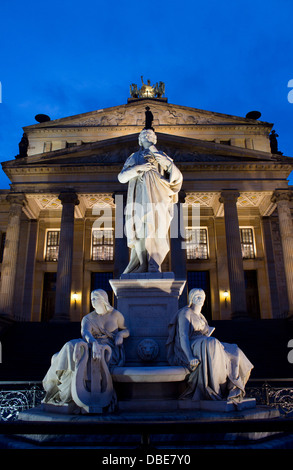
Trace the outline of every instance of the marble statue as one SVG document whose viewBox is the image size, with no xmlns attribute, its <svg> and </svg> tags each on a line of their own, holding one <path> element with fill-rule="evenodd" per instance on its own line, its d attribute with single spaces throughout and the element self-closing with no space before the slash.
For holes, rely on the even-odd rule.
<svg viewBox="0 0 293 470">
<path fill-rule="evenodd" d="M 129 336 L 129 332 L 125 325 L 123 315 L 109 304 L 107 293 L 99 288 L 91 292 L 91 300 L 94 310 L 83 318 L 81 324 L 81 338 L 72 340 L 66 343 L 59 352 L 52 357 L 51 365 L 43 381 L 43 386 L 46 393 L 43 403 L 59 406 L 69 404 L 79 412 L 86 413 L 100 413 L 106 408 L 112 412 L 116 405 L 116 396 L 113 386 L 111 375 L 111 371 L 114 366 L 120 366 L 124 364 L 124 355 L 123 340 Z"/>
<path fill-rule="evenodd" d="M 205 300 L 205 292 L 201 289 L 191 289 L 189 296 L 189 305 L 179 310 L 169 324 L 169 336 L 167 342 L 167 352 L 168 360 L 171 365 L 181 365 L 189 369 L 190 373 L 188 379 L 187 388 L 181 397 L 182 399 L 203 400 L 232 400 L 241 401 L 245 395 L 245 387 L 253 367 L 251 363 L 239 347 L 235 344 L 222 343 L 212 336 L 214 328 L 210 327 L 201 310 Z"/>
<path fill-rule="evenodd" d="M 169 250 L 168 231 L 173 215 L 173 206 L 178 200 L 178 193 L 181 189 L 183 178 L 180 171 L 169 156 L 158 150 L 155 146 L 157 139 L 155 132 L 151 129 L 144 129 L 139 136 L 140 149 L 128 157 L 121 172 L 118 176 L 118 180 L 122 183 L 128 183 L 127 203 L 125 212 L 126 218 L 125 226 L 128 245 L 131 250 L 130 262 L 123 273 L 138 272 L 159 272 L 165 257 Z"/>
</svg>

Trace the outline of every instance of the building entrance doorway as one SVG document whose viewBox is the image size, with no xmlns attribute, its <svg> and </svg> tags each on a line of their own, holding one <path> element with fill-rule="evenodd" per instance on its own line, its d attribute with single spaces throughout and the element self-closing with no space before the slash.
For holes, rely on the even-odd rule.
<svg viewBox="0 0 293 470">
<path fill-rule="evenodd" d="M 46 272 L 44 273 L 43 290 L 42 308 L 41 317 L 41 321 L 48 321 L 52 319 L 54 315 L 55 310 L 56 288 L 56 283 L 57 273 Z"/>
<path fill-rule="evenodd" d="M 260 310 L 258 290 L 257 271 L 255 270 L 245 270 L 244 273 L 245 280 L 246 294 L 247 312 L 250 318 L 255 319 L 260 318 Z"/>
</svg>

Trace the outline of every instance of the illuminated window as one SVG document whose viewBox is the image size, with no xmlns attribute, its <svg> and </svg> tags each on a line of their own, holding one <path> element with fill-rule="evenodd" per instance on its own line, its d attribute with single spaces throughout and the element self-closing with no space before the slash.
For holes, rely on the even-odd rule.
<svg viewBox="0 0 293 470">
<path fill-rule="evenodd" d="M 114 229 L 93 229 L 92 234 L 92 260 L 96 261 L 103 260 L 113 260 L 114 254 Z"/>
<path fill-rule="evenodd" d="M 60 230 L 48 230 L 47 232 L 46 243 L 46 247 L 45 260 L 48 261 L 58 261 L 59 247 L 60 234 Z"/>
<path fill-rule="evenodd" d="M 250 259 L 255 258 L 254 234 L 252 228 L 240 228 L 240 237 L 241 241 L 242 257 L 245 259 Z"/>
<path fill-rule="evenodd" d="M 207 228 L 199 228 L 201 229 L 195 228 L 190 227 L 186 229 L 186 251 L 187 259 L 208 259 L 208 243 Z"/>
</svg>

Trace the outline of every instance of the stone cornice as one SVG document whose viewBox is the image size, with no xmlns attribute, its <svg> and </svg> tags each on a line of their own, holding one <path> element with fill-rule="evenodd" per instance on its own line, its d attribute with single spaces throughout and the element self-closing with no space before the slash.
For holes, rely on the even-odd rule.
<svg viewBox="0 0 293 470">
<path fill-rule="evenodd" d="M 123 164 L 113 164 L 107 165 L 98 163 L 94 165 L 77 163 L 63 164 L 57 163 L 59 164 L 52 164 L 49 166 L 29 165 L 5 167 L 6 174 L 16 175 L 23 174 L 29 174 L 33 173 L 38 174 L 60 173 L 64 174 L 75 173 L 89 173 L 96 172 L 101 173 L 105 172 L 110 173 L 120 172 Z M 176 163 L 176 166 L 181 170 L 189 172 L 207 170 L 211 171 L 215 170 L 220 171 L 233 170 L 237 171 L 242 170 L 251 171 L 249 170 L 292 171 L 293 163 L 284 163 L 272 161 L 256 161 L 252 162 L 248 162 L 195 162 L 184 162 Z"/>
<path fill-rule="evenodd" d="M 179 169 L 185 172 L 203 171 L 207 170 L 212 171 L 237 171 L 242 170 L 247 171 L 251 171 L 255 170 L 260 171 L 265 170 L 270 171 L 292 172 L 293 162 L 290 164 L 285 164 L 273 162 L 249 162 L 245 163 L 241 162 L 226 162 L 207 162 L 203 163 L 197 162 L 189 162 L 185 163 L 181 162 L 176 164 Z M 32 174 L 72 174 L 76 173 L 80 174 L 95 173 L 118 173 L 121 171 L 122 165 L 105 165 L 101 164 L 91 165 L 81 165 L 77 164 L 63 165 L 52 165 L 43 167 L 30 165 L 31 166 L 6 167 L 5 172 L 8 176 Z"/>
<path fill-rule="evenodd" d="M 94 129 L 95 131 L 100 130 L 103 134 L 105 130 L 112 132 L 134 130 L 138 133 L 142 130 L 142 125 L 109 125 L 75 126 L 73 125 L 69 127 L 65 126 L 59 126 L 47 128 L 37 128 L 30 130 L 30 134 L 40 134 L 44 135 L 49 134 L 55 134 L 58 132 L 61 134 L 74 134 L 78 132 L 82 133 L 86 132 L 90 132 Z M 156 126 L 156 132 L 174 130 L 190 130 L 195 131 L 199 128 L 211 128 L 214 130 L 215 126 L 220 129 L 226 129 L 241 130 L 245 129 L 249 133 L 254 134 L 256 131 L 259 132 L 260 125 L 255 125 L 243 123 L 232 124 L 232 123 L 203 123 L 199 124 L 190 124 L 168 125 L 161 124 Z M 266 134 L 269 134 L 270 127 L 264 126 L 267 130 Z"/>
</svg>

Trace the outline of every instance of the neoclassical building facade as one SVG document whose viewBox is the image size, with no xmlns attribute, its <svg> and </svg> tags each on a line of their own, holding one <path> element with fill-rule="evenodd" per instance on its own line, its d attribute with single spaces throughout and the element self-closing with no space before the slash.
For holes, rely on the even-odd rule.
<svg viewBox="0 0 293 470">
<path fill-rule="evenodd" d="M 170 236 L 170 250 L 163 264 L 163 271 L 172 271 L 177 279 L 186 279 L 186 287 L 180 300 L 181 306 L 186 303 L 188 290 L 196 286 L 203 287 L 207 294 L 204 312 L 208 319 L 225 320 L 242 315 L 257 319 L 284 318 L 293 311 L 293 233 L 291 209 L 292 188 L 288 184 L 288 178 L 293 168 L 293 159 L 273 150 L 269 139 L 273 125 L 259 120 L 256 116 L 238 117 L 168 103 L 167 98 L 130 98 L 122 105 L 55 120 L 45 119 L 23 128 L 24 136 L 19 155 L 1 164 L 11 182 L 10 189 L 0 191 L 1 278 L 0 313 L 2 319 L 39 322 L 51 320 L 78 321 L 91 310 L 90 293 L 94 287 L 105 288 L 113 304 L 115 300 L 108 279 L 119 277 L 128 263 L 129 252 L 123 229 L 127 187 L 119 182 L 117 177 L 128 157 L 139 148 L 138 136 L 145 124 L 145 111 L 148 106 L 153 114 L 152 124 L 157 136 L 157 147 L 173 159 L 183 175 L 183 182 Z"/>
</svg>

